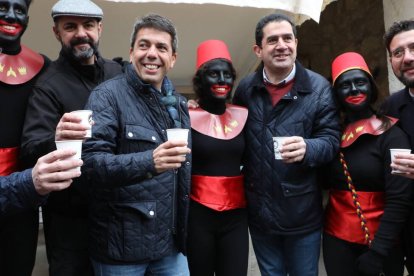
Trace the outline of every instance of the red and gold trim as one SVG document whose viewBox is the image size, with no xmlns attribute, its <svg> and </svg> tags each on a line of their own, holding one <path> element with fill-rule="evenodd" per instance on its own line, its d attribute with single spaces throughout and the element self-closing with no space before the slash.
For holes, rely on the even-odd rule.
<svg viewBox="0 0 414 276">
<path fill-rule="evenodd" d="M 192 109 L 189 110 L 191 121 L 191 127 L 195 130 L 205 135 L 219 139 L 225 140 L 229 140 L 234 138 L 241 133 L 247 120 L 248 112 L 246 108 L 238 106 L 227 104 L 225 113 L 221 115 L 212 114 L 200 108 Z"/>
<path fill-rule="evenodd" d="M 341 149 L 349 146 L 358 139 L 361 135 L 368 134 L 375 135 L 379 135 L 386 131 L 386 130 L 380 128 L 382 121 L 374 115 L 367 119 L 359 120 L 348 125 L 342 135 L 341 144 Z M 391 125 L 393 125 L 399 120 L 392 117 L 388 117 L 391 121 Z"/>
<path fill-rule="evenodd" d="M 0 148 L 0 176 L 5 176 L 17 171 L 18 171 L 18 160 L 19 150 L 18 146 L 13 148 Z"/>
<path fill-rule="evenodd" d="M 206 176 L 198 175 L 192 175 L 191 192 L 191 199 L 216 211 L 225 211 L 240 208 L 244 208 L 246 205 L 243 182 L 244 178 L 243 176 L 225 177 Z"/>
<path fill-rule="evenodd" d="M 0 82 L 6 83 L 12 85 L 16 85 L 20 84 L 25 83 L 30 80 L 38 74 L 42 68 L 44 64 L 44 58 L 39 54 L 21 44 L 21 51 L 19 54 L 15 55 L 0 54 Z"/>
</svg>

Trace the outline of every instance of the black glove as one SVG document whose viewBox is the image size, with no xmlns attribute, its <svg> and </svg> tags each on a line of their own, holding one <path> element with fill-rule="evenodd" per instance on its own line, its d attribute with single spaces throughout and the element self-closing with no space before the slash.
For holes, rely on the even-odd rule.
<svg viewBox="0 0 414 276">
<path fill-rule="evenodd" d="M 360 274 L 360 275 L 369 276 L 373 276 L 384 275 L 383 272 L 383 265 L 385 258 L 385 257 L 371 250 L 368 250 L 368 251 L 359 256 L 356 262 L 357 269 Z"/>
</svg>

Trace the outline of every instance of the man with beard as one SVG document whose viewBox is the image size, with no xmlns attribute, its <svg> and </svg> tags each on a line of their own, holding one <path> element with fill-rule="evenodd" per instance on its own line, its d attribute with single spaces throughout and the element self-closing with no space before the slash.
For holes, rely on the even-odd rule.
<svg viewBox="0 0 414 276">
<path fill-rule="evenodd" d="M 97 5 L 88 0 L 60 0 L 52 8 L 52 17 L 54 21 L 53 30 L 56 38 L 62 46 L 58 59 L 50 64 L 48 69 L 35 84 L 33 92 L 29 100 L 22 137 L 22 159 L 32 164 L 40 156 L 55 149 L 55 140 L 76 139 L 84 139 L 86 131 L 77 127 L 70 118 L 64 122 L 67 128 L 73 127 L 74 131 L 63 130 L 58 126 L 59 120 L 63 114 L 76 110 L 83 109 L 92 89 L 102 82 L 113 77 L 122 71 L 118 63 L 102 58 L 97 50 L 102 28 L 103 11 Z M 75 180 L 71 187 L 63 191 L 51 193 L 47 203 L 43 209 L 44 228 L 47 254 L 50 275 L 92 275 L 92 271 L 87 250 L 87 184 L 83 177 Z"/>
<path fill-rule="evenodd" d="M 396 76 L 406 87 L 397 92 L 392 94 L 386 101 L 384 107 L 385 112 L 389 115 L 399 119 L 398 125 L 406 132 L 410 139 L 411 148 L 414 148 L 414 126 L 413 122 L 414 118 L 414 20 L 404 20 L 399 22 L 395 22 L 389 29 L 384 36 L 384 42 L 389 54 L 390 61 L 393 71 Z M 405 232 L 406 262 L 407 269 L 411 275 L 414 275 L 414 212 L 412 212 L 408 225 Z M 400 154 L 391 166 L 395 169 L 402 171 L 402 175 L 409 178 L 414 179 L 414 154 Z"/>
<path fill-rule="evenodd" d="M 21 44 L 21 38 L 27 28 L 29 19 L 28 12 L 32 0 L 0 0 L 0 127 L 1 131 L 0 140 L 0 176 L 6 176 L 21 169 L 21 165 L 18 161 L 19 149 L 27 102 L 33 86 L 37 78 L 45 69 L 50 62 L 46 57 L 37 53 Z M 0 220 L 0 275 L 31 275 L 35 260 L 38 231 L 38 208 L 32 208 L 18 214 L 2 216 Z"/>
</svg>

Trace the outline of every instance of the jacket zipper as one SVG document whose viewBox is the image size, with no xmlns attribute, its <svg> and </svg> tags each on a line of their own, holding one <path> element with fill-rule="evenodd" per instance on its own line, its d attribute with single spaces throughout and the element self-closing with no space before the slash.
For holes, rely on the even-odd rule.
<svg viewBox="0 0 414 276">
<path fill-rule="evenodd" d="M 173 186 L 172 205 L 172 232 L 174 236 L 176 233 L 176 189 L 177 191 L 176 184 L 177 186 L 176 176 L 179 170 L 175 169 L 173 171 Z M 159 110 L 162 115 L 164 123 L 164 125 L 168 127 L 168 120 L 167 120 L 163 111 L 160 103 L 157 96 L 155 94 L 154 96 L 155 100 L 157 104 Z"/>
</svg>

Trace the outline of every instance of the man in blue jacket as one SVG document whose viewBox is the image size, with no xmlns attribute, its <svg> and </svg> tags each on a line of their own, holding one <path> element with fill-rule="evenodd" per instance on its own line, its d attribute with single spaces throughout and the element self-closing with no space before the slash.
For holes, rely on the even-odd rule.
<svg viewBox="0 0 414 276">
<path fill-rule="evenodd" d="M 246 124 L 245 187 L 249 217 L 249 226 L 255 252 L 262 275 L 317 276 L 322 222 L 322 205 L 321 192 L 316 179 L 316 171 L 319 166 L 331 160 L 338 153 L 340 132 L 336 109 L 329 82 L 321 76 L 305 68 L 296 60 L 297 52 L 296 28 L 288 17 L 278 14 L 271 14 L 261 19 L 256 26 L 256 44 L 253 50 L 262 63 L 258 70 L 242 80 L 235 93 L 234 103 L 249 108 L 249 116 Z M 285 137 L 280 151 L 282 160 L 275 158 L 273 137 Z"/>
<path fill-rule="evenodd" d="M 80 176 L 82 174 L 77 170 L 70 170 L 82 165 L 82 160 L 66 159 L 76 153 L 71 150 L 56 150 L 40 158 L 39 159 L 33 169 L 28 169 L 21 172 L 16 172 L 7 176 L 0 176 L 0 217 L 6 216 L 24 210 L 33 209 L 46 202 L 49 193 L 53 191 L 58 191 L 68 188 L 72 182 L 72 179 Z"/>
<path fill-rule="evenodd" d="M 90 252 L 94 270 L 104 275 L 171 275 L 184 276 L 189 274 L 185 252 L 191 171 L 189 149 L 186 141 L 167 141 L 166 129 L 181 128 L 189 129 L 190 126 L 186 100 L 176 92 L 166 75 L 174 66 L 176 59 L 177 41 L 176 30 L 169 20 L 158 15 L 150 14 L 135 22 L 130 47 L 130 64 L 126 66 L 124 73 L 98 86 L 91 94 L 86 107 L 93 111 L 95 124 L 92 138 L 87 140 L 84 145 L 84 158 L 92 189 L 90 197 Z"/>
</svg>

